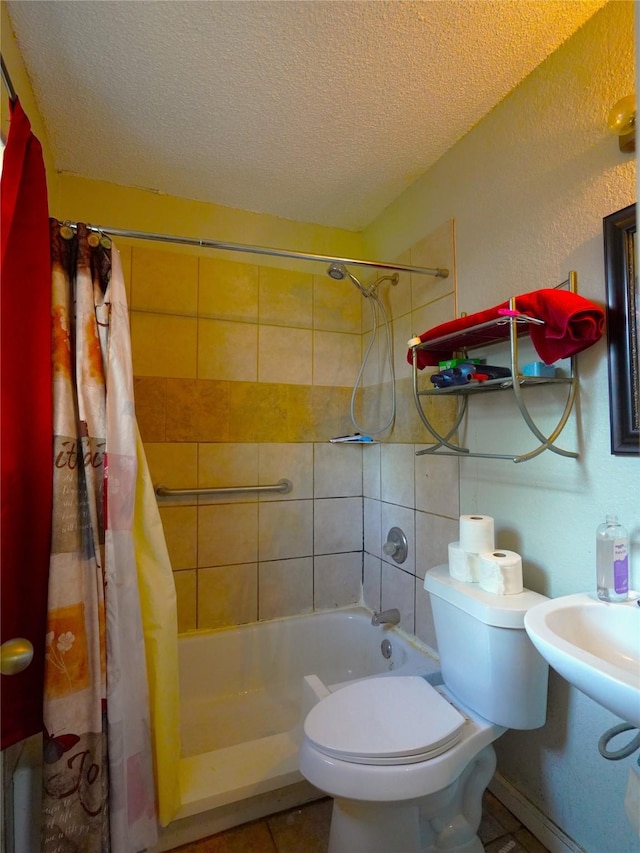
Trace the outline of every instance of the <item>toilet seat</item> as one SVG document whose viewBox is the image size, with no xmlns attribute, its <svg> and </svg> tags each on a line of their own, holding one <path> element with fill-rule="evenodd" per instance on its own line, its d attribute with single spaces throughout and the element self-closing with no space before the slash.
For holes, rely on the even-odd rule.
<svg viewBox="0 0 640 853">
<path fill-rule="evenodd" d="M 465 719 L 439 692 L 423 678 L 418 676 L 394 676 L 386 678 L 370 678 L 347 685 L 324 699 L 309 712 L 304 724 L 305 735 L 317 750 L 330 757 L 357 764 L 382 765 L 411 764 L 427 760 L 448 751 L 460 741 Z"/>
</svg>

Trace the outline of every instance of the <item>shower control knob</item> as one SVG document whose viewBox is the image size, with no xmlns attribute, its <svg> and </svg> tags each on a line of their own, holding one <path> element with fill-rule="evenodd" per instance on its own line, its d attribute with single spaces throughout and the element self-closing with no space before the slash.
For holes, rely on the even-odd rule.
<svg viewBox="0 0 640 853">
<path fill-rule="evenodd" d="M 397 527 L 393 527 L 388 531 L 387 540 L 382 549 L 384 554 L 391 557 L 396 563 L 401 564 L 406 560 L 408 553 L 408 544 L 406 536 L 402 530 Z"/>
<path fill-rule="evenodd" d="M 33 657 L 34 651 L 32 644 L 29 640 L 22 638 L 14 638 L 3 643 L 0 647 L 0 670 L 3 675 L 13 675 L 23 671 L 29 666 Z"/>
</svg>

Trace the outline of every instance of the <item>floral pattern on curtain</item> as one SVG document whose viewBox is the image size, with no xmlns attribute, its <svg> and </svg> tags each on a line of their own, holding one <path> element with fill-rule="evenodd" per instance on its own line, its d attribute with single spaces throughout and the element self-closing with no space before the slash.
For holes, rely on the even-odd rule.
<svg viewBox="0 0 640 853">
<path fill-rule="evenodd" d="M 80 223 L 75 233 L 51 219 L 52 283 L 52 333 L 54 446 L 53 519 L 45 666 L 43 804 L 42 852 L 136 853 L 154 844 L 157 837 L 146 668 L 132 530 L 136 477 L 136 429 L 127 304 L 118 251 Z"/>
</svg>

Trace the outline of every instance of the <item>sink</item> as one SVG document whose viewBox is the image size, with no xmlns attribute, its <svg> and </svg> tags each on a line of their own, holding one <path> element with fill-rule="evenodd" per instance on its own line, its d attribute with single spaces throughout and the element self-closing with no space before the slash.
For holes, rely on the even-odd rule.
<svg viewBox="0 0 640 853">
<path fill-rule="evenodd" d="M 546 601 L 531 608 L 525 615 L 525 628 L 534 645 L 551 666 L 570 683 L 598 703 L 628 723 L 640 728 L 640 607 L 635 599 L 620 603 L 601 602 L 595 595 L 579 593 Z"/>
</svg>

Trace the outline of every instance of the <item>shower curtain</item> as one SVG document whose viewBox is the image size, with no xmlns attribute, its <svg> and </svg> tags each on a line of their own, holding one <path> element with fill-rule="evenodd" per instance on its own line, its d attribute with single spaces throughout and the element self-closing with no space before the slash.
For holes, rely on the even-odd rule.
<svg viewBox="0 0 640 853">
<path fill-rule="evenodd" d="M 79 223 L 76 234 L 51 219 L 54 491 L 44 692 L 43 853 L 66 851 L 136 853 L 156 843 L 157 831 L 146 663 L 133 533 L 137 470 L 137 431 L 135 419 L 127 306 L 118 251 Z"/>
<path fill-rule="evenodd" d="M 22 636 L 31 642 L 35 654 L 29 667 L 18 674 L 1 676 L 1 746 L 2 750 L 42 731 L 42 692 L 52 500 L 51 445 L 52 423 L 50 341 L 50 263 L 47 188 L 42 149 L 18 100 L 10 104 L 11 120 L 3 162 L 1 183 L 0 322 L 0 447 L 1 536 L 0 541 L 0 625 L 2 643 Z"/>
</svg>

